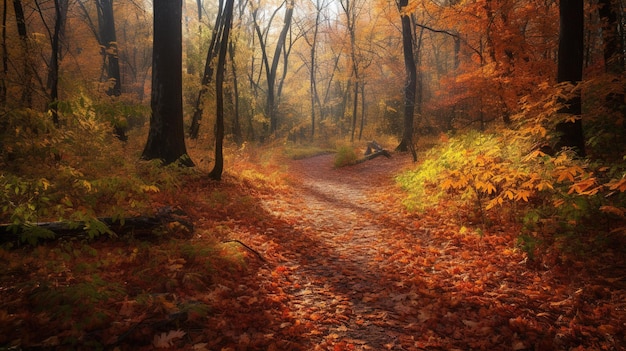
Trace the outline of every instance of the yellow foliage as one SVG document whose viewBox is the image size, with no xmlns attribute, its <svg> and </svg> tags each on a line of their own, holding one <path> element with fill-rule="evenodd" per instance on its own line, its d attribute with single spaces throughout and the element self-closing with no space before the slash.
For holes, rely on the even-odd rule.
<svg viewBox="0 0 626 351">
<path fill-rule="evenodd" d="M 154 185 L 141 185 L 140 188 L 143 192 L 150 193 L 157 193 L 160 191 L 159 187 L 158 187 Z"/>
</svg>

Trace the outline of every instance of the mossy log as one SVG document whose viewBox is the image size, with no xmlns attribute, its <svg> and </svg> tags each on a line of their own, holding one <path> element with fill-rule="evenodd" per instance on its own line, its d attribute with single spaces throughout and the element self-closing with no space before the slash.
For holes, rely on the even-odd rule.
<svg viewBox="0 0 626 351">
<path fill-rule="evenodd" d="M 193 225 L 188 219 L 184 212 L 167 207 L 159 210 L 154 216 L 141 216 L 125 218 L 102 217 L 84 221 L 63 221 L 30 223 L 17 225 L 9 224 L 0 224 L 0 243 L 8 243 L 13 242 L 19 244 L 23 243 L 34 244 L 41 242 L 63 238 L 87 238 L 92 239 L 99 237 L 131 236 L 143 239 L 152 239 L 167 235 L 178 237 L 190 237 L 193 232 Z"/>
</svg>

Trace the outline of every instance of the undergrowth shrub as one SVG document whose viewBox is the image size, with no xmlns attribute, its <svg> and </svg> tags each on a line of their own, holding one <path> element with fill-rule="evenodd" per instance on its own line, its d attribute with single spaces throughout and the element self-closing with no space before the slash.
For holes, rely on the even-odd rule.
<svg viewBox="0 0 626 351">
<path fill-rule="evenodd" d="M 508 132 L 497 135 L 469 132 L 434 147 L 421 157 L 422 161 L 417 167 L 398 176 L 397 181 L 408 192 L 404 203 L 410 210 L 423 211 L 438 205 L 454 203 L 457 208 L 476 213 L 483 226 L 488 226 L 495 220 L 513 220 L 522 226 L 519 241 L 520 247 L 527 251 L 531 259 L 543 248 L 554 247 L 561 253 L 592 251 L 595 245 L 604 245 L 624 233 L 623 223 L 626 213 L 626 183 L 623 164 L 608 166 L 579 159 L 571 152 L 566 150 L 553 156 L 548 155 L 533 147 L 532 139 Z"/>
<path fill-rule="evenodd" d="M 126 295 L 124 288 L 119 284 L 106 281 L 96 274 L 89 276 L 89 280 L 68 285 L 55 286 L 47 282 L 41 282 L 30 295 L 30 300 L 36 312 L 45 314 L 61 323 L 66 324 L 76 330 L 91 330 L 98 327 L 104 327 L 111 317 L 98 305 L 105 303 L 114 298 L 120 298 Z"/>
<path fill-rule="evenodd" d="M 109 232 L 96 217 L 112 217 L 120 219 L 150 210 L 149 194 L 165 189 L 175 188 L 180 183 L 178 175 L 185 170 L 164 167 L 150 162 L 139 162 L 139 153 L 114 137 L 110 113 L 102 113 L 102 107 L 82 95 L 75 100 L 59 103 L 62 125 L 54 126 L 48 114 L 28 109 L 18 109 L 4 112 L 0 134 L 1 151 L 0 156 L 0 190 L 0 222 L 23 228 L 20 238 L 21 242 L 36 243 L 39 239 L 50 238 L 52 233 L 38 228 L 31 224 L 42 221 L 65 221 L 86 227 L 89 237 L 94 237 Z M 143 109 L 128 106 L 116 107 L 116 111 L 125 111 L 125 115 L 136 119 Z"/>
<path fill-rule="evenodd" d="M 355 164 L 358 159 L 356 152 L 352 146 L 344 145 L 339 147 L 335 155 L 334 162 L 334 166 L 338 168 L 338 167 L 342 167 Z"/>
</svg>

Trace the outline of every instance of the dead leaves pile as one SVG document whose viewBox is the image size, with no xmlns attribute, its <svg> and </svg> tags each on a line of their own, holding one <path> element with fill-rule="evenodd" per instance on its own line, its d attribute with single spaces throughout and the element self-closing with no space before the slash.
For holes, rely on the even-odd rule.
<svg viewBox="0 0 626 351">
<path fill-rule="evenodd" d="M 2 253 L 0 260 L 6 267 L 0 277 L 0 347 L 92 349 L 96 346 L 122 350 L 174 349 L 195 350 L 614 350 L 626 349 L 626 280 L 622 250 L 608 251 L 577 261 L 560 262 L 548 267 L 530 267 L 515 242 L 519 228 L 513 223 L 498 223 L 483 229 L 464 221 L 463 209 L 442 208 L 420 215 L 408 213 L 400 206 L 402 193 L 393 185 L 392 174 L 410 161 L 395 155 L 391 160 L 381 158 L 343 169 L 332 169 L 332 155 L 292 162 L 288 181 L 281 186 L 257 176 L 242 181 L 233 177 L 220 184 L 196 180 L 185 185 L 178 194 L 154 194 L 155 207 L 175 204 L 187 212 L 196 224 L 197 234 L 191 241 L 177 240 L 150 243 L 128 242 L 69 243 Z M 92 303 L 64 310 L 44 305 L 41 291 L 64 292 L 83 282 L 94 288 Z M 221 243 L 229 239 L 239 240 L 261 255 L 267 262 L 237 242 Z M 55 301 L 67 305 L 67 297 Z"/>
</svg>

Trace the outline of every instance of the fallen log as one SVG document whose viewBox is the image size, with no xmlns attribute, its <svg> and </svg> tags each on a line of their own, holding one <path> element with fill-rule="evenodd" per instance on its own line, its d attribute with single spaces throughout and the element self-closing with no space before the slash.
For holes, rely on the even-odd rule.
<svg viewBox="0 0 626 351">
<path fill-rule="evenodd" d="M 370 141 L 367 145 L 367 149 L 364 157 L 356 161 L 357 164 L 360 163 L 370 160 L 382 155 L 388 158 L 392 158 L 391 154 L 375 141 Z"/>
<path fill-rule="evenodd" d="M 173 234 L 178 237 L 190 237 L 193 232 L 193 225 L 186 217 L 184 212 L 167 207 L 159 210 L 154 216 L 140 216 L 128 218 L 117 218 L 111 217 L 95 218 L 84 221 L 68 221 L 46 222 L 19 224 L 0 224 L 0 243 L 26 243 L 34 245 L 41 241 L 47 241 L 62 238 L 86 238 L 93 239 L 104 235 L 109 237 L 124 236 L 131 236 L 143 239 L 152 239 L 160 237 L 166 234 Z"/>
<path fill-rule="evenodd" d="M 382 150 L 372 153 L 371 153 L 356 161 L 356 163 L 359 163 L 367 161 L 375 158 L 382 155 L 388 158 L 390 158 L 392 157 L 390 153 L 386 150 Z"/>
</svg>

